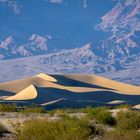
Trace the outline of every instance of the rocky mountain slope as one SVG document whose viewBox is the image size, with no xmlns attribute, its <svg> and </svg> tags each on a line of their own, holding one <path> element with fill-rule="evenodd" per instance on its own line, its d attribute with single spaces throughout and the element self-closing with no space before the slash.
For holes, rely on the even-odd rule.
<svg viewBox="0 0 140 140">
<path fill-rule="evenodd" d="M 36 34 L 32 34 L 30 38 L 26 41 L 28 42 L 24 44 L 17 44 L 17 43 L 12 36 L 7 37 L 6 39 L 0 42 L 0 57 L 1 55 L 0 59 L 6 59 L 13 58 L 24 57 L 31 56 L 44 53 L 48 50 L 47 43 L 47 38 L 46 38 L 42 36 L 40 36 Z"/>
<path fill-rule="evenodd" d="M 52 47 L 48 47 L 48 41 L 53 38 L 50 36 L 42 36 L 38 34 L 32 34 L 24 43 L 16 42 L 13 36 L 10 36 L 6 39 L 0 42 L 0 55 L 1 61 L 0 63 L 2 68 L 5 68 L 5 65 L 10 64 L 7 69 L 6 72 L 11 73 L 7 70 L 12 70 L 12 75 L 0 81 L 4 81 L 6 79 L 12 79 L 12 78 L 16 72 L 24 69 L 24 72 L 15 77 L 16 79 L 21 75 L 25 76 L 35 74 L 39 72 L 54 73 L 97 73 L 120 81 L 137 84 L 140 84 L 139 79 L 138 71 L 135 70 L 139 67 L 140 51 L 140 0 L 128 0 L 130 1 L 122 0 L 117 1 L 113 0 L 116 2 L 115 6 L 111 9 L 101 18 L 101 22 L 97 25 L 95 27 L 94 31 L 97 30 L 101 32 L 107 32 L 112 34 L 103 40 L 98 41 L 94 40 L 80 47 L 72 49 L 68 49 L 58 50 L 54 53 L 49 53 L 52 51 Z M 26 58 L 7 61 L 3 59 L 18 58 L 20 57 L 28 57 Z M 5 71 L 1 71 L 1 80 L 4 74 L 5 75 Z M 126 76 L 125 71 L 129 78 L 125 77 Z M 115 73 L 117 75 L 114 77 Z"/>
<path fill-rule="evenodd" d="M 97 29 L 105 31 L 110 31 L 112 32 L 112 36 L 106 40 L 105 41 L 101 41 L 99 44 L 102 54 L 103 53 L 110 59 L 121 57 L 129 56 L 131 55 L 138 54 L 140 51 L 140 46 L 139 48 L 140 42 L 139 43 L 140 33 L 140 1 L 138 0 L 129 0 L 131 1 L 120 0 L 114 8 L 101 18 L 102 20 L 102 22 L 96 26 Z"/>
</svg>

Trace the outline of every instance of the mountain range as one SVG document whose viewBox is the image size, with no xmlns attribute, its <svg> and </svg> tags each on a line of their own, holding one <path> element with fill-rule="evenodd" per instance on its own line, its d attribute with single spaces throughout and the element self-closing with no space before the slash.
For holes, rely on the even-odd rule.
<svg viewBox="0 0 140 140">
<path fill-rule="evenodd" d="M 29 43 L 25 44 L 24 44 L 20 46 L 20 45 L 18 46 L 14 40 L 15 39 L 11 36 L 10 36 L 4 40 L 0 42 L 2 43 L 0 45 L 1 55 L 0 53 L 1 59 L 9 59 L 21 57 L 25 57 L 39 54 L 46 53 L 47 49 L 48 51 L 47 43 L 47 39 L 44 37 L 34 34 L 32 34 L 30 38 L 29 38 L 27 42 Z"/>
<path fill-rule="evenodd" d="M 36 19 L 33 20 L 34 16 L 27 19 L 22 22 L 23 27 L 25 27 L 25 21 L 32 21 L 32 29 L 36 24 L 36 33 L 33 33 L 31 29 L 27 30 L 25 35 L 21 28 L 14 31 L 22 33 L 18 37 L 14 34 L 4 38 L 0 42 L 0 66 L 3 71 L 0 71 L 1 81 L 6 81 L 10 79 L 12 80 L 42 72 L 51 73 L 94 73 L 117 80 L 123 82 L 140 85 L 140 81 L 139 71 L 140 61 L 140 0 L 115 0 L 95 1 L 94 11 L 97 15 L 91 13 L 93 4 L 93 2 L 89 0 L 86 1 L 78 0 L 74 3 L 74 1 L 62 0 L 54 0 L 38 2 L 38 1 L 34 2 L 35 8 L 38 3 L 42 9 L 42 11 L 48 10 L 48 17 L 42 12 L 42 18 L 50 19 L 49 23 L 44 20 L 44 24 L 39 28 L 39 22 L 33 23 Z M 22 21 L 20 18 L 24 15 L 22 11 L 25 8 L 29 8 L 26 4 L 19 1 L 13 1 L 13 5 L 17 5 L 18 12 L 14 11 L 15 17 L 10 20 Z M 100 11 L 95 8 L 97 5 L 99 9 L 99 4 L 105 4 L 105 8 Z M 9 29 L 8 33 L 17 27 L 15 27 L 8 24 Z M 61 21 L 60 23 L 60 15 L 66 17 Z M 47 34 L 43 33 L 43 28 L 48 31 Z M 5 0 L 1 3 L 8 3 L 10 0 Z M 51 11 L 52 7 L 56 8 L 56 11 Z M 47 2 L 46 8 L 42 5 Z M 39 14 L 34 12 L 30 14 L 36 14 L 35 17 Z M 13 73 L 8 75 L 5 73 L 10 73 L 9 70 Z M 91 15 L 96 19 L 92 20 Z M 3 26 L 1 26 L 1 31 L 3 31 Z M 57 30 L 53 31 L 52 27 L 53 27 Z M 14 10 L 13 6 L 8 5 Z M 23 8 L 19 9 L 22 4 Z M 59 9 L 60 13 L 56 13 Z M 7 75 L 6 79 L 3 75 Z M 14 76 L 15 72 L 17 76 Z M 17 24 L 18 29 L 19 24 Z M 41 33 L 38 32 L 39 29 Z"/>
</svg>

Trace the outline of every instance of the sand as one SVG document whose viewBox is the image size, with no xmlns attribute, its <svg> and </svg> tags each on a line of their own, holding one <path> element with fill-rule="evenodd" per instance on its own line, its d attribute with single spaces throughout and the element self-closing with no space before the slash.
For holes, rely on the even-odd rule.
<svg viewBox="0 0 140 140">
<path fill-rule="evenodd" d="M 96 85 L 100 85 L 100 86 L 113 89 L 119 91 L 124 94 L 133 94 L 137 95 L 136 94 L 140 95 L 140 88 L 139 86 L 135 86 L 119 82 L 105 78 L 99 76 L 93 75 L 86 75 L 74 74 L 72 75 L 65 75 L 65 77 L 69 77 L 68 78 L 77 80 L 83 82 Z"/>
<path fill-rule="evenodd" d="M 20 92 L 14 95 L 15 96 L 10 96 L 10 97 L 3 99 L 6 100 L 28 100 L 33 99 L 37 97 L 37 92 L 34 86 L 32 85 L 30 85 L 30 86 L 26 88 Z"/>
<path fill-rule="evenodd" d="M 43 73 L 41 73 L 37 75 L 34 77 L 38 77 L 45 80 L 53 82 L 57 82 L 57 79 L 53 78 L 53 77 Z"/>
<path fill-rule="evenodd" d="M 0 96 L 0 100 L 9 101 L 19 101 L 31 100 L 33 103 L 35 98 L 35 103 L 48 106 L 46 105 L 54 104 L 54 106 L 60 105 L 61 102 L 61 106 L 67 104 L 67 105 L 71 104 L 75 105 L 84 106 L 84 101 L 88 106 L 91 103 L 97 104 L 96 103 L 111 105 L 127 103 L 131 103 L 135 105 L 140 104 L 140 87 L 138 86 L 130 85 L 115 81 L 109 79 L 94 75 L 77 74 L 63 75 L 49 75 L 43 73 L 21 80 L 12 81 L 4 83 L 0 83 L 0 90 L 3 91 L 7 92 L 7 95 Z M 137 108 L 140 107 L 136 106 Z"/>
</svg>

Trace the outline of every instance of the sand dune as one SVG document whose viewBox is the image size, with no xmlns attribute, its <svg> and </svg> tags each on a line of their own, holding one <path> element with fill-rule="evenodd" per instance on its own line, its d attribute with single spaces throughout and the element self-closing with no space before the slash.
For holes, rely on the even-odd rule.
<svg viewBox="0 0 140 140">
<path fill-rule="evenodd" d="M 138 94 L 139 96 L 140 92 L 140 87 L 127 84 L 122 83 L 120 82 L 114 81 L 109 79 L 94 75 L 86 75 L 82 74 L 84 75 L 76 74 L 78 75 L 74 74 L 72 75 L 65 75 L 65 77 L 76 80 L 87 83 L 96 85 L 100 85 L 100 86 L 116 90 L 122 92 L 129 94 L 129 93 L 132 94 Z"/>
<path fill-rule="evenodd" d="M 32 85 L 30 85 L 30 86 L 26 88 L 20 92 L 14 95 L 14 96 L 7 97 L 3 100 L 28 100 L 33 99 L 37 97 L 37 93 L 36 88 Z"/>
<path fill-rule="evenodd" d="M 52 77 L 48 75 L 44 74 L 40 73 L 42 74 L 39 74 L 33 77 L 20 80 L 11 81 L 11 82 L 0 83 L 0 90 L 8 91 L 11 92 L 16 93 L 20 92 L 20 91 L 25 89 L 27 87 L 31 85 L 37 86 L 41 86 L 43 82 L 43 81 L 47 81 L 56 82 L 56 80 Z"/>
<path fill-rule="evenodd" d="M 92 100 L 94 101 L 76 101 L 78 102 L 82 104 L 82 103 L 85 104 L 85 102 L 90 104 L 87 105 L 95 104 L 95 105 L 99 104 L 104 105 L 116 105 L 125 104 L 126 102 L 125 101 L 121 101 L 117 100 L 109 102 L 104 102 L 96 101 Z M 60 99 L 59 99 L 52 101 L 41 104 L 43 106 L 54 105 L 65 100 L 66 101 L 68 100 L 66 98 L 62 98 Z M 76 102 L 75 100 L 73 103 Z M 72 100 L 71 101 L 72 103 Z"/>
<path fill-rule="evenodd" d="M 122 100 L 114 100 L 107 103 L 108 104 L 127 104 L 127 102 Z"/>
<path fill-rule="evenodd" d="M 38 77 L 45 80 L 53 82 L 57 82 L 57 79 L 53 78 L 53 77 L 43 73 L 41 73 L 37 75 L 34 77 Z"/>
<path fill-rule="evenodd" d="M 125 84 L 101 77 L 94 75 L 73 74 L 69 75 L 49 75 L 42 73 L 32 77 L 20 80 L 13 81 L 4 83 L 0 83 L 0 90 L 3 91 L 0 95 L 0 100 L 9 101 L 26 101 L 29 103 L 34 103 L 46 106 L 61 107 L 67 106 L 68 107 L 83 107 L 87 105 L 115 105 L 129 103 L 127 104 L 132 104 L 135 106 L 139 104 L 140 104 L 140 87 L 132 85 Z"/>
</svg>

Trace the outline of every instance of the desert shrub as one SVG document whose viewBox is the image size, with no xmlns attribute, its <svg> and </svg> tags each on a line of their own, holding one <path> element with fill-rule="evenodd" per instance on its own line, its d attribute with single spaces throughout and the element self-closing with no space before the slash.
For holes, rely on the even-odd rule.
<svg viewBox="0 0 140 140">
<path fill-rule="evenodd" d="M 140 140 L 140 133 L 139 133 L 135 131 L 119 131 L 116 130 L 109 132 L 105 134 L 103 138 L 100 140 Z"/>
<path fill-rule="evenodd" d="M 115 119 L 112 115 L 111 112 L 110 113 L 106 107 L 104 108 L 105 107 L 100 107 L 98 108 L 90 108 L 87 110 L 87 114 L 90 119 L 94 119 L 100 123 L 110 125 L 115 125 L 116 124 L 116 120 Z"/>
<path fill-rule="evenodd" d="M 6 129 L 1 123 L 0 126 L 0 138 L 3 134 L 4 133 L 8 133 L 8 129 L 7 131 Z"/>
<path fill-rule="evenodd" d="M 108 107 L 105 106 L 101 107 L 103 106 L 99 107 L 95 107 L 87 106 L 86 108 L 82 108 L 81 110 L 86 113 L 89 113 L 90 111 L 94 112 L 92 111 L 97 112 L 103 110 L 108 110 Z"/>
<path fill-rule="evenodd" d="M 48 114 L 52 115 L 56 114 L 54 115 L 59 115 L 60 116 L 64 114 L 68 114 L 72 113 L 83 112 L 83 109 L 73 108 L 75 109 L 71 108 L 65 108 L 63 109 L 55 109 L 47 111 Z"/>
<path fill-rule="evenodd" d="M 47 113 L 52 116 L 54 115 L 56 110 L 55 109 L 53 110 L 48 110 Z"/>
<path fill-rule="evenodd" d="M 114 117 L 112 117 L 111 112 L 103 111 L 101 112 L 99 112 L 96 117 L 97 120 L 101 123 L 109 125 L 115 125 L 116 123 L 116 121 Z"/>
<path fill-rule="evenodd" d="M 54 115 L 61 117 L 66 116 L 64 115 L 68 115 L 67 114 L 66 110 L 61 109 L 57 109 L 54 111 Z"/>
<path fill-rule="evenodd" d="M 55 115 L 56 116 L 62 117 L 62 118 L 66 116 L 67 116 L 72 113 L 76 113 L 80 112 L 80 109 L 75 109 L 67 108 L 69 109 L 64 108 L 66 109 L 56 109 L 47 111 L 47 113 L 51 115 L 51 116 Z"/>
<path fill-rule="evenodd" d="M 35 140 L 87 140 L 91 135 L 95 135 L 97 132 L 97 130 L 93 127 L 95 126 L 91 126 L 85 121 L 74 118 L 69 118 L 58 121 L 54 121 L 40 120 L 34 120 L 26 122 L 23 126 L 23 127 L 19 133 L 18 131 L 17 138 L 19 140 L 28 140 L 26 139 Z"/>
<path fill-rule="evenodd" d="M 22 110 L 19 112 L 24 113 L 45 113 L 47 111 L 42 107 L 33 106 L 29 106 L 27 107 L 26 107 Z"/>
<path fill-rule="evenodd" d="M 16 106 L 15 104 L 0 104 L 0 112 L 16 112 L 17 111 Z"/>
<path fill-rule="evenodd" d="M 94 113 L 95 114 L 102 111 L 107 111 L 111 109 L 111 107 L 109 106 L 102 106 L 98 107 L 87 107 L 84 109 L 82 110 L 86 110 L 83 112 L 88 113 L 92 112 L 92 115 Z"/>
<path fill-rule="evenodd" d="M 114 107 L 114 109 L 118 109 L 127 108 L 131 108 L 132 106 L 133 105 L 125 104 L 120 104 L 122 105 L 118 105 Z"/>
<path fill-rule="evenodd" d="M 140 113 L 139 112 L 131 111 L 125 111 L 127 112 L 120 111 L 122 112 L 118 112 L 116 117 L 117 119 L 117 128 L 123 130 L 138 130 L 140 127 Z"/>
</svg>

